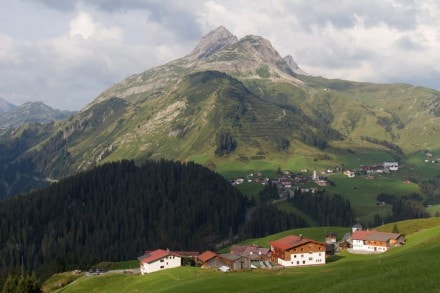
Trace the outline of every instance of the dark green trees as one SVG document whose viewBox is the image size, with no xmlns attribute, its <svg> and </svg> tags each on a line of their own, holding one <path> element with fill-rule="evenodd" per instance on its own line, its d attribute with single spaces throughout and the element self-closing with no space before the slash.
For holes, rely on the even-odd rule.
<svg viewBox="0 0 440 293">
<path fill-rule="evenodd" d="M 182 163 L 162 160 L 157 162 L 151 161 L 137 167 L 131 160 L 108 164 L 61 181 L 45 189 L 21 196 L 0 201 L 0 274 L 5 278 L 11 268 L 23 266 L 26 272 L 36 271 L 37 275 L 44 278 L 56 272 L 86 267 L 102 260 L 115 261 L 133 259 L 148 249 L 167 248 L 177 250 L 200 250 L 207 249 L 228 237 L 231 231 L 235 235 L 244 223 L 247 199 L 234 188 L 224 178 L 204 167 L 193 163 Z"/>
</svg>

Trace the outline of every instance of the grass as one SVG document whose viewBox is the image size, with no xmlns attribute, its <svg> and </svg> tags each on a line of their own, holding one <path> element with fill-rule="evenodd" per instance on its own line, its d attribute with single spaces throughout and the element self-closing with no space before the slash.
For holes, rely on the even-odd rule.
<svg viewBox="0 0 440 293">
<path fill-rule="evenodd" d="M 258 194 L 264 187 L 262 184 L 254 182 L 246 182 L 235 186 L 242 194 L 249 196 L 247 197 L 256 197 Z"/>
<path fill-rule="evenodd" d="M 239 272 L 223 273 L 215 270 L 186 267 L 177 268 L 142 276 L 115 274 L 107 274 L 90 277 L 82 277 L 57 292 L 235 292 L 266 292 L 270 291 L 283 292 L 350 292 L 354 289 L 358 292 L 439 292 L 440 282 L 436 268 L 440 267 L 440 258 L 434 257 L 440 250 L 440 221 L 436 218 L 422 220 L 406 221 L 397 223 L 399 229 L 408 229 L 406 244 L 379 255 L 354 255 L 344 252 L 329 258 L 327 265 L 277 270 L 256 270 Z M 303 229 L 285 232 L 298 234 L 302 232 L 307 237 L 322 235 L 324 227 L 318 228 Z M 281 233 L 264 238 L 267 241 L 281 237 L 285 234 Z M 347 231 L 347 228 L 331 227 L 339 234 L 336 230 Z"/>
<path fill-rule="evenodd" d="M 389 174 L 375 175 L 374 179 L 367 179 L 363 176 L 359 176 L 352 178 L 348 178 L 344 175 L 340 174 L 336 174 L 329 177 L 329 179 L 335 183 L 335 186 L 326 187 L 325 189 L 331 192 L 340 194 L 345 198 L 349 199 L 356 217 L 361 221 L 371 221 L 375 214 L 379 214 L 384 213 L 385 215 L 389 213 L 391 207 L 379 208 L 376 204 L 377 195 L 383 192 L 384 193 L 399 195 L 405 195 L 413 193 L 420 193 L 419 188 L 417 184 L 409 184 L 403 183 L 403 179 L 398 175 L 391 173 Z"/>
<path fill-rule="evenodd" d="M 76 274 L 73 272 L 63 272 L 65 273 L 56 274 L 51 277 L 45 281 L 42 287 L 42 292 L 51 292 L 58 289 L 63 287 L 69 284 L 82 276 L 81 274 Z"/>
<path fill-rule="evenodd" d="M 432 205 L 427 207 L 427 211 L 429 212 L 431 216 L 433 216 L 437 213 L 440 213 L 440 205 Z"/>
</svg>

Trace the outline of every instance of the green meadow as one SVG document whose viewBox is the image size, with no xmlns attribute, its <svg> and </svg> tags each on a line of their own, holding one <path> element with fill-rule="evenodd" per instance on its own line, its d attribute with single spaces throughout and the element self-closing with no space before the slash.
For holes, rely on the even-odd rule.
<svg viewBox="0 0 440 293">
<path fill-rule="evenodd" d="M 403 246 L 395 248 L 383 254 L 367 255 L 356 255 L 345 252 L 329 257 L 326 265 L 300 268 L 289 268 L 277 270 L 267 270 L 259 269 L 248 271 L 222 273 L 213 269 L 203 269 L 195 267 L 184 267 L 162 271 L 143 276 L 115 273 L 108 273 L 98 276 L 87 277 L 83 276 L 56 292 L 194 292 L 312 292 L 370 292 L 439 292 L 440 280 L 438 276 L 440 243 L 440 218 L 405 221 L 396 223 L 400 230 L 406 230 L 407 243 Z M 260 239 L 268 245 L 267 241 L 281 237 L 282 235 L 303 233 L 307 237 L 318 236 L 322 237 L 323 228 L 311 228 L 284 232 Z M 342 228 L 332 227 L 331 229 L 341 234 L 349 228 Z M 260 242 L 256 238 L 248 243 Z M 391 229 L 391 224 L 381 229 Z"/>
</svg>

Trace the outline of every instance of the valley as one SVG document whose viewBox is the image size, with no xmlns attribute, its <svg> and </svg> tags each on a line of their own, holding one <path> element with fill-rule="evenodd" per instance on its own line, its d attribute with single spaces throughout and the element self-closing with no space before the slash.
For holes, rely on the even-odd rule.
<svg viewBox="0 0 440 293">
<path fill-rule="evenodd" d="M 153 291 L 186 291 L 197 288 L 204 292 L 214 288 L 226 291 L 318 291 L 324 288 L 338 293 L 368 282 L 381 283 L 381 290 L 414 290 L 418 288 L 436 288 L 437 281 L 429 268 L 438 266 L 438 260 L 429 256 L 438 248 L 440 203 L 440 91 L 404 84 L 379 84 L 330 79 L 307 74 L 296 65 L 291 56 L 282 57 L 266 38 L 250 35 L 239 39 L 222 26 L 202 38 L 192 52 L 176 60 L 130 76 L 106 89 L 80 111 L 56 120 L 19 120 L 0 128 L 0 284 L 4 283 L 8 275 L 19 271 L 34 272 L 43 280 L 58 272 L 87 268 L 102 261 L 116 262 L 132 259 L 152 246 L 174 249 L 216 249 L 231 243 L 259 243 L 266 248 L 270 237 L 279 237 L 278 232 L 310 234 L 319 238 L 328 227 L 342 231 L 358 221 L 365 226 L 391 230 L 389 223 L 397 223 L 408 237 L 408 244 L 381 256 L 365 256 L 343 253 L 331 257 L 325 266 L 293 270 L 236 272 L 225 275 L 216 271 L 185 267 L 144 277 L 116 274 L 80 278 L 61 291 L 66 292 L 87 291 L 98 286 L 103 292 L 138 291 L 141 287 Z M 376 171 L 387 162 L 397 165 L 399 169 Z M 8 106 L 2 115 L 24 116 Z"/>
</svg>

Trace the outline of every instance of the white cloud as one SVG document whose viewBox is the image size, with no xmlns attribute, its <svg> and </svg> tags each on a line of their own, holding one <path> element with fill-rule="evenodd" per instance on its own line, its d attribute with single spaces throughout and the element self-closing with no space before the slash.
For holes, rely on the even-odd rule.
<svg viewBox="0 0 440 293">
<path fill-rule="evenodd" d="M 248 34 L 260 35 L 270 40 L 274 47 L 283 55 L 291 54 L 303 69 L 311 74 L 334 78 L 379 82 L 407 82 L 439 88 L 440 75 L 440 46 L 440 2 L 433 0 L 420 1 L 412 0 L 374 0 L 368 1 L 334 0 L 323 1 L 291 0 L 258 1 L 250 0 L 206 0 L 176 1 L 129 0 L 125 1 L 109 0 L 86 1 L 82 0 L 3 0 L 0 12 L 0 95 L 16 104 L 31 100 L 42 100 L 51 106 L 61 108 L 80 109 L 107 87 L 127 76 L 167 62 L 185 55 L 192 50 L 204 33 L 223 25 L 240 38 Z"/>
<path fill-rule="evenodd" d="M 92 17 L 88 14 L 84 12 L 80 12 L 77 17 L 76 17 L 70 21 L 69 26 L 70 30 L 69 33 L 71 37 L 80 36 L 84 38 L 84 39 L 88 39 L 89 37 L 95 33 L 96 25 L 93 21 Z"/>
</svg>

